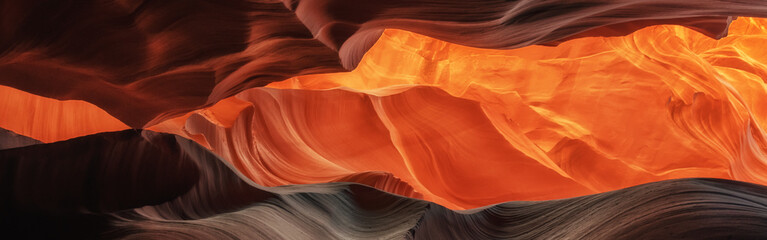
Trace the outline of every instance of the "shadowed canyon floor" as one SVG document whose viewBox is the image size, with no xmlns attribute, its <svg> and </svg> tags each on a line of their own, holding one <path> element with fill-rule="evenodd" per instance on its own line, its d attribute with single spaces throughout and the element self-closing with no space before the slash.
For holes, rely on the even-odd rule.
<svg viewBox="0 0 767 240">
<path fill-rule="evenodd" d="M 176 136 L 145 131 L 127 130 L 122 132 L 102 133 L 55 143 L 0 150 L 3 183 L 0 187 L 2 205 L 0 217 L 4 233 L 36 237 L 117 237 L 129 239 L 263 239 L 319 238 L 328 239 L 371 238 L 465 239 L 470 238 L 620 238 L 625 239 L 670 238 L 764 238 L 767 232 L 767 187 L 734 181 L 711 179 L 685 179 L 662 181 L 610 192 L 568 199 L 534 202 L 512 202 L 463 211 L 453 211 L 433 203 L 391 194 L 358 184 L 336 183 L 267 187 L 257 185 L 236 171 L 234 167 L 192 141 Z"/>
</svg>

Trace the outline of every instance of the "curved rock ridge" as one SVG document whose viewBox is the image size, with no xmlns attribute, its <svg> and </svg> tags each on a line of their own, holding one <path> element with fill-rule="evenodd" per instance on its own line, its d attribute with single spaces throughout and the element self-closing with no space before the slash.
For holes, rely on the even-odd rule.
<svg viewBox="0 0 767 240">
<path fill-rule="evenodd" d="M 485 115 L 477 102 L 453 97 L 438 88 L 428 87 L 381 89 L 373 94 L 338 89 L 322 91 L 302 90 L 280 90 L 264 88 L 247 90 L 228 101 L 250 104 L 232 117 L 228 117 L 229 110 L 215 107 L 189 116 L 183 128 L 176 121 L 158 125 L 154 130 L 173 129 L 181 129 L 178 134 L 208 145 L 213 152 L 232 163 L 238 170 L 258 184 L 269 186 L 330 182 L 342 176 L 359 172 L 378 171 L 389 172 L 409 184 L 426 199 L 455 209 L 472 208 L 512 200 L 540 200 L 579 196 L 596 192 L 568 176 L 563 171 L 548 168 L 510 144 Z M 597 175 L 605 173 L 597 170 L 590 173 Z M 229 122 L 216 119 L 234 119 Z"/>
<path fill-rule="evenodd" d="M 470 48 L 448 43 L 408 32 L 392 30 L 386 32 L 353 72 L 303 76 L 267 85 L 272 88 L 291 89 L 330 89 L 346 87 L 376 95 L 380 88 L 397 85 L 400 90 L 416 84 L 441 88 L 452 96 L 478 102 L 481 111 L 503 137 L 497 144 L 508 144 L 544 166 L 572 179 L 592 192 L 602 192 L 663 179 L 690 177 L 715 177 L 767 184 L 767 165 L 765 137 L 767 96 L 767 61 L 763 46 L 767 37 L 765 19 L 741 18 L 733 22 L 729 37 L 715 41 L 686 28 L 670 26 L 649 27 L 624 37 L 575 39 L 554 47 L 533 46 L 505 51 Z M 410 120 L 430 127 L 437 122 L 461 122 L 479 113 L 450 110 L 456 106 L 441 106 L 430 115 L 407 115 Z M 281 114 L 291 116 L 304 110 L 312 114 L 294 115 L 307 121 L 324 111 L 337 120 L 345 119 L 332 110 L 321 110 L 320 104 L 290 105 L 286 103 L 303 97 L 281 97 Z M 419 101 L 405 101 L 399 106 L 404 109 L 429 109 L 423 102 L 454 101 L 434 94 Z M 198 112 L 212 122 L 219 118 L 234 119 L 240 112 L 211 109 Z M 453 155 L 470 165 L 477 160 L 471 155 Z M 455 128 L 439 132 L 447 136 L 458 136 Z M 327 145 L 311 145 L 318 147 L 305 152 L 323 152 Z M 373 118 L 387 119 L 378 107 Z M 300 131 L 314 125 L 298 124 L 292 127 Z M 176 118 L 175 129 L 180 129 L 185 120 Z M 428 196 L 416 183 L 400 176 Z M 336 99 L 336 94 L 327 93 L 323 99 Z M 391 139 L 398 139 L 398 129 L 393 129 Z M 357 142 L 336 143 L 344 148 Z M 437 199 L 429 199 L 450 207 L 452 205 Z M 426 163 L 435 156 L 420 156 Z M 505 179 L 509 174 L 499 173 L 497 179 Z M 264 102 L 250 102 L 254 105 L 272 104 Z M 420 176 L 424 178 L 441 178 L 435 175 Z M 313 136 L 307 142 L 325 138 Z M 481 148 L 493 152 L 500 148 Z M 498 201 L 523 200 L 519 199 L 497 199 Z M 455 143 L 450 150 L 461 149 Z M 230 104 L 222 102 L 218 109 Z M 412 163 L 420 158 L 410 158 Z M 330 162 L 345 161 L 341 158 Z"/>
<path fill-rule="evenodd" d="M 535 46 L 503 51 L 469 48 L 402 31 L 389 30 L 379 40 L 359 67 L 351 73 L 328 74 L 304 76 L 269 85 L 278 88 L 324 89 L 345 86 L 357 89 L 373 89 L 400 84 L 422 84 L 441 88 L 454 96 L 477 101 L 494 126 L 514 148 L 543 165 L 583 186 L 580 190 L 558 193 L 562 197 L 607 191 L 647 182 L 680 177 L 719 177 L 765 184 L 763 123 L 767 115 L 763 110 L 765 70 L 761 52 L 765 33 L 763 19 L 741 18 L 732 23 L 731 36 L 715 41 L 682 27 L 660 26 L 650 27 L 624 37 L 612 38 L 590 38 L 571 40 L 555 48 Z M 445 185 L 439 182 L 423 185 L 408 168 L 372 165 L 367 167 L 345 166 L 354 156 L 337 157 L 337 149 L 323 155 L 330 163 L 320 161 L 319 166 L 341 165 L 344 170 L 322 173 L 298 164 L 281 164 L 287 161 L 282 155 L 252 161 L 269 161 L 280 169 L 292 169 L 279 173 L 265 173 L 270 169 L 258 168 L 242 170 L 260 176 L 254 181 L 269 186 L 337 181 L 359 173 L 358 177 L 345 179 L 370 183 L 369 179 L 391 179 L 391 184 L 375 185 L 411 197 L 421 196 L 454 209 L 470 208 L 498 202 L 528 199 L 529 194 L 500 196 L 505 191 L 484 190 L 493 193 L 480 200 L 453 200 L 467 193 L 431 192 L 428 188 Z M 124 129 L 128 127 L 92 105 L 81 101 L 60 101 L 32 95 L 12 88 L 0 86 L 0 126 L 46 142 L 57 141 L 96 132 Z M 228 98 L 211 108 L 197 112 L 217 125 L 229 126 L 251 102 Z M 189 135 L 181 129 L 187 119 L 179 118 L 152 129 L 184 135 L 209 146 L 201 135 Z M 235 149 L 222 153 L 225 146 L 214 149 L 224 157 L 246 151 Z M 319 139 L 324 144 L 336 144 L 347 149 L 351 140 L 340 143 Z M 373 154 L 393 154 L 393 159 L 401 159 L 401 152 L 379 151 Z M 606 107 L 609 111 L 593 114 L 594 106 Z M 660 159 L 656 156 L 674 156 L 675 161 Z M 390 146 L 395 142 L 379 141 L 372 143 Z M 670 45 L 670 48 L 656 48 L 659 42 Z M 364 152 L 372 144 L 356 146 Z M 536 68 L 535 84 L 529 83 Z M 479 61 L 476 56 L 485 56 L 489 61 Z M 443 117 L 421 120 L 442 121 Z M 323 151 L 331 147 L 315 145 Z M 550 195 L 533 199 L 557 198 Z M 646 126 L 642 128 L 629 128 L 625 126 Z M 421 173 L 419 178 L 432 178 Z M 646 131 L 641 129 L 664 129 L 655 131 Z M 394 62 L 391 56 L 402 57 Z M 665 145 L 657 145 L 662 138 Z"/>
<path fill-rule="evenodd" d="M 313 0 L 298 1 L 260 0 L 233 0 L 222 3 L 202 0 L 184 1 L 71 1 L 52 0 L 32 2 L 17 0 L 3 2 L 0 12 L 0 84 L 43 96 L 63 100 L 82 100 L 95 104 L 131 127 L 140 128 L 212 104 L 246 89 L 299 75 L 342 71 L 353 68 L 386 28 L 399 28 L 470 46 L 489 48 L 512 48 L 556 42 L 577 37 L 600 35 L 622 35 L 645 26 L 664 23 L 688 26 L 712 37 L 725 36 L 731 16 L 748 16 L 767 17 L 767 5 L 760 1 L 710 0 L 703 1 L 647 0 L 609 1 L 594 0 L 520 1 L 398 0 L 389 1 Z"/>
<path fill-rule="evenodd" d="M 463 211 L 453 211 L 433 203 L 391 194 L 358 184 L 336 183 L 297 185 L 270 188 L 257 185 L 238 173 L 235 168 L 192 141 L 176 136 L 145 131 L 128 130 L 122 132 L 104 133 L 53 143 L 0 150 L 0 175 L 4 180 L 0 186 L 0 219 L 4 233 L 31 238 L 60 237 L 83 238 L 162 239 L 276 239 L 315 238 L 331 239 L 390 238 L 398 239 L 535 238 L 676 238 L 681 239 L 726 238 L 767 238 L 767 187 L 741 182 L 713 179 L 679 179 L 652 183 L 611 192 L 567 199 L 535 202 L 511 202 Z"/>
<path fill-rule="evenodd" d="M 130 128 L 99 108 L 86 102 L 74 100 L 62 101 L 38 96 L 0 85 L 0 149 L 12 148 L 47 142 L 54 142 L 101 132 L 106 132 Z M 372 171 L 368 172 L 351 172 L 347 174 L 338 175 L 336 179 L 328 179 L 322 182 L 356 182 L 372 186 L 390 192 L 410 197 L 423 198 L 422 194 L 415 192 L 412 187 L 391 173 Z M 216 107 L 216 111 L 232 112 L 237 109 L 236 104 L 228 104 L 229 100 L 224 100 L 218 106 L 224 106 L 225 108 Z M 15 131 L 2 129 L 2 127 L 10 128 Z"/>
<path fill-rule="evenodd" d="M 732 112 L 711 111 L 728 103 L 697 97 L 694 107 L 660 100 L 656 108 L 629 107 L 625 110 L 596 117 L 618 122 L 631 120 L 646 126 L 648 121 L 664 131 L 639 131 L 614 127 L 604 122 L 589 122 L 590 117 L 571 122 L 550 117 L 551 113 L 534 109 L 516 95 L 502 95 L 479 87 L 466 92 L 486 99 L 476 101 L 455 97 L 436 87 L 403 85 L 398 87 L 379 89 L 363 92 L 346 89 L 310 90 L 261 88 L 248 90 L 211 108 L 155 126 L 154 130 L 172 132 L 200 142 L 233 165 L 246 176 L 258 184 L 269 186 L 330 182 L 344 175 L 372 171 L 388 172 L 403 180 L 425 199 L 453 209 L 467 209 L 506 201 L 556 199 L 609 191 L 660 180 L 689 177 L 717 177 L 763 183 L 759 178 L 767 174 L 758 167 L 761 160 L 758 155 L 748 159 L 732 159 L 706 148 L 707 144 L 716 144 L 718 139 L 697 139 L 692 126 L 710 130 L 716 126 L 722 135 L 739 123 L 734 119 L 722 126 L 698 120 L 715 117 L 731 117 Z M 608 148 L 605 143 L 630 136 L 637 138 L 628 143 Z M 629 131 L 615 136 L 605 135 L 599 127 L 612 127 L 613 131 Z M 628 119 L 638 114 L 658 114 L 657 119 Z M 595 98 L 602 99 L 613 97 L 628 99 L 611 90 L 608 95 Z M 708 111 L 712 116 L 701 117 L 689 114 Z M 624 155 L 614 156 L 610 151 L 625 151 Z M 656 147 L 635 149 L 631 144 Z M 648 88 L 651 93 L 642 96 L 657 94 L 656 89 Z M 678 159 L 664 159 L 665 154 Z M 647 101 L 637 103 L 648 107 Z M 665 139 L 662 144 L 653 141 Z M 739 173 L 740 168 L 750 172 Z"/>
</svg>

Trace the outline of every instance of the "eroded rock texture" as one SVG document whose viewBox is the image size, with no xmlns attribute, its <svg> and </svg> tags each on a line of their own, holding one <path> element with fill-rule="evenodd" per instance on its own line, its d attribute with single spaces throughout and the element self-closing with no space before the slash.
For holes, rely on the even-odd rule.
<svg viewBox="0 0 767 240">
<path fill-rule="evenodd" d="M 268 88 L 248 90 L 208 108 L 153 126 L 154 130 L 178 134 L 199 142 L 232 163 L 255 182 L 269 186 L 327 182 L 355 172 L 379 171 L 388 172 L 410 185 L 426 199 L 453 209 L 473 208 L 506 201 L 555 199 L 609 191 L 660 180 L 690 177 L 714 177 L 766 184 L 767 166 L 764 129 L 767 121 L 767 84 L 763 81 L 767 63 L 763 53 L 766 36 L 764 19 L 742 18 L 735 21 L 728 37 L 714 40 L 684 27 L 670 26 L 649 27 L 623 37 L 574 39 L 555 47 L 532 46 L 513 50 L 494 50 L 470 48 L 403 31 L 388 30 L 353 72 L 302 76 L 270 84 Z"/>
<path fill-rule="evenodd" d="M 767 187 L 755 184 L 767 184 L 767 58 L 767 20 L 742 16 L 767 17 L 767 3 L 753 0 L 630 0 L 476 1 L 454 0 L 351 0 L 27 1 L 0 1 L 0 227 L 6 235 L 27 238 L 231 239 L 491 239 L 495 238 L 562 239 L 767 238 Z"/>
<path fill-rule="evenodd" d="M 356 172 L 379 171 L 388 172 L 410 184 L 427 199 L 454 208 L 470 208 L 511 200 L 539 200 L 578 196 L 594 192 L 572 179 L 557 172 L 562 170 L 548 168 L 508 143 L 483 113 L 480 105 L 475 102 L 453 97 L 438 88 L 418 87 L 388 90 L 392 95 L 381 92 L 380 96 L 345 90 L 314 91 L 303 90 L 254 89 L 243 92 L 229 102 L 239 101 L 249 104 L 230 123 L 220 123 L 216 114 L 229 114 L 228 109 L 209 109 L 207 113 L 196 113 L 189 117 L 181 134 L 208 144 L 213 151 L 229 161 L 247 176 L 259 184 L 270 186 L 327 182 Z"/>
<path fill-rule="evenodd" d="M 622 35 L 648 25 L 664 23 L 679 24 L 691 27 L 713 37 L 722 37 L 732 16 L 766 16 L 767 5 L 760 1 L 711 0 L 701 1 L 667 1 L 645 0 L 607 1 L 600 0 L 520 1 L 404 0 L 390 1 L 313 0 L 191 1 L 27 1 L 15 0 L 2 2 L 0 13 L 0 84 L 43 96 L 62 100 L 77 99 L 95 104 L 130 126 L 137 128 L 211 104 L 244 90 L 299 75 L 324 72 L 335 72 L 353 68 L 385 28 L 399 28 L 465 45 L 486 48 L 514 48 L 537 44 L 546 44 L 576 37 L 600 35 Z"/>
<path fill-rule="evenodd" d="M 282 239 L 309 238 L 337 239 L 360 238 L 424 238 L 428 239 L 505 238 L 690 238 L 763 238 L 767 229 L 767 187 L 734 181 L 707 179 L 684 179 L 658 182 L 606 193 L 569 199 L 535 202 L 511 202 L 465 211 L 453 211 L 436 204 L 391 194 L 358 184 L 332 183 L 268 188 L 253 183 L 228 164 L 192 141 L 174 135 L 128 130 L 122 132 L 104 133 L 53 143 L 36 145 L 0 151 L 0 175 L 4 180 L 0 186 L 0 220 L 5 234 L 30 237 L 85 237 L 143 239 Z"/>
</svg>

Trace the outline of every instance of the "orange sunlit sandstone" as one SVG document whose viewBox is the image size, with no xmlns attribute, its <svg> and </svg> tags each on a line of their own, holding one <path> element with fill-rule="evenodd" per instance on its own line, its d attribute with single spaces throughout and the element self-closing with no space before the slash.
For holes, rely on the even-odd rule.
<svg viewBox="0 0 767 240">
<path fill-rule="evenodd" d="M 63 101 L 39 96 L 4 86 L 0 86 L 0 122 L 0 127 L 31 138 L 47 143 L 103 132 L 123 130 L 130 128 L 98 107 L 85 101 L 75 100 Z"/>
<path fill-rule="evenodd" d="M 229 100 L 239 105 L 238 111 L 204 110 L 200 116 L 159 124 L 169 129 L 184 123 L 186 135 L 219 143 L 210 147 L 258 183 L 270 186 L 330 181 L 340 176 L 366 171 L 390 172 L 410 185 L 425 198 L 452 208 L 469 208 L 506 201 L 562 198 L 607 191 L 664 179 L 691 177 L 727 178 L 767 184 L 767 167 L 764 163 L 767 89 L 763 80 L 767 71 L 764 46 L 767 42 L 767 20 L 741 17 L 732 24 L 728 37 L 717 40 L 680 26 L 652 26 L 623 37 L 574 39 L 555 47 L 533 46 L 512 50 L 491 50 L 466 47 L 399 30 L 387 30 L 353 72 L 302 76 L 271 84 L 267 87 L 282 89 L 343 89 L 315 91 L 255 89 L 244 92 Z M 220 119 L 237 119 L 231 124 L 213 124 Z"/>
<path fill-rule="evenodd" d="M 731 24 L 729 36 L 717 41 L 682 26 L 652 26 L 623 37 L 571 39 L 556 47 L 534 46 L 511 50 L 478 49 L 452 44 L 401 30 L 387 30 L 353 72 L 301 76 L 270 84 L 268 88 L 248 90 L 211 107 L 155 125 L 149 129 L 188 136 L 225 158 L 255 182 L 269 186 L 340 181 L 359 182 L 402 195 L 427 199 L 455 209 L 472 208 L 505 201 L 553 199 L 602 192 L 665 179 L 688 177 L 715 177 L 767 184 L 764 123 L 767 119 L 766 56 L 762 47 L 767 43 L 767 20 L 742 17 Z M 0 126 L 47 143 L 99 132 L 126 129 L 126 125 L 88 102 L 55 100 L 0 86 L 3 116 Z"/>
<path fill-rule="evenodd" d="M 753 0 L 502 0 L 166 0 L 160 1 L 46 0 L 38 1 L 0 0 L 0 235 L 28 239 L 625 239 L 767 239 L 767 13 L 767 1 Z"/>
</svg>

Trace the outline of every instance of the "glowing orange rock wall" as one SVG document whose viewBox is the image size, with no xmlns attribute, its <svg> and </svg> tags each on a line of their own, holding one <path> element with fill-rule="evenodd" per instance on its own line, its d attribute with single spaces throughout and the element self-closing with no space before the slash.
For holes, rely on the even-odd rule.
<svg viewBox="0 0 767 240">
<path fill-rule="evenodd" d="M 359 182 L 398 194 L 430 200 L 456 209 L 477 207 L 502 201 L 554 199 L 607 191 L 670 178 L 713 176 L 765 184 L 765 135 L 763 128 L 767 109 L 764 66 L 765 20 L 743 17 L 732 24 L 729 37 L 717 41 L 688 28 L 676 26 L 653 26 L 624 37 L 573 39 L 556 47 L 534 46 L 512 50 L 477 49 L 449 43 L 401 30 L 387 30 L 354 72 L 308 75 L 270 84 L 269 88 L 249 90 L 212 106 L 156 125 L 150 129 L 189 137 L 219 153 L 257 183 L 269 186 L 340 181 Z M 82 101 L 62 101 L 41 97 L 2 86 L 2 114 L 1 127 L 47 143 L 100 132 L 127 129 L 125 125 L 97 107 Z M 347 89 L 315 91 L 340 87 Z"/>
<path fill-rule="evenodd" d="M 734 21 L 729 37 L 716 41 L 690 29 L 674 26 L 653 26 L 624 37 L 575 39 L 554 47 L 534 46 L 513 50 L 490 50 L 465 47 L 398 30 L 388 30 L 353 72 L 303 76 L 272 84 L 267 87 L 289 89 L 328 89 L 345 86 L 348 90 L 309 91 L 256 89 L 242 93 L 235 98 L 242 111 L 204 110 L 185 121 L 187 130 L 174 132 L 225 144 L 212 144 L 212 149 L 231 161 L 258 183 L 272 186 L 294 183 L 325 182 L 354 172 L 375 171 L 390 172 L 410 185 L 425 198 L 453 208 L 467 208 L 505 201 L 561 198 L 611 190 L 664 179 L 690 177 L 715 177 L 765 183 L 763 122 L 767 116 L 767 91 L 761 77 L 766 72 L 761 47 L 765 42 L 764 20 L 744 18 Z M 231 121 L 239 114 L 232 126 L 211 123 Z M 155 126 L 171 129 L 174 125 L 169 122 Z M 182 118 L 174 120 L 178 129 Z"/>
<path fill-rule="evenodd" d="M 401 31 L 388 31 L 356 71 L 349 73 L 306 76 L 270 85 L 270 87 L 317 89 L 344 86 L 361 90 L 400 84 L 421 84 L 438 86 L 455 96 L 479 101 L 500 132 L 505 133 L 510 142 L 547 166 L 556 165 L 574 177 L 583 176 L 585 185 L 601 191 L 633 184 L 640 179 L 699 176 L 729 176 L 736 179 L 764 183 L 764 126 L 767 102 L 764 79 L 765 73 L 765 20 L 744 17 L 734 22 L 729 37 L 716 41 L 686 28 L 675 26 L 657 26 L 644 29 L 625 37 L 575 39 L 554 48 L 537 46 L 505 51 L 468 48 Z M 396 61 L 387 61 L 390 51 L 405 57 Z"/>
<path fill-rule="evenodd" d="M 103 132 L 123 130 L 130 128 L 98 107 L 85 101 L 75 100 L 64 101 L 38 96 L 5 86 L 0 86 L 0 127 L 43 142 L 53 142 Z"/>
<path fill-rule="evenodd" d="M 0 230 L 4 235 L 35 239 L 502 239 L 767 239 L 767 36 L 767 20 L 738 16 L 767 17 L 767 1 L 747 0 L 544 0 L 248 0 L 216 1 L 198 0 L 128 1 L 0 0 Z"/>
</svg>

